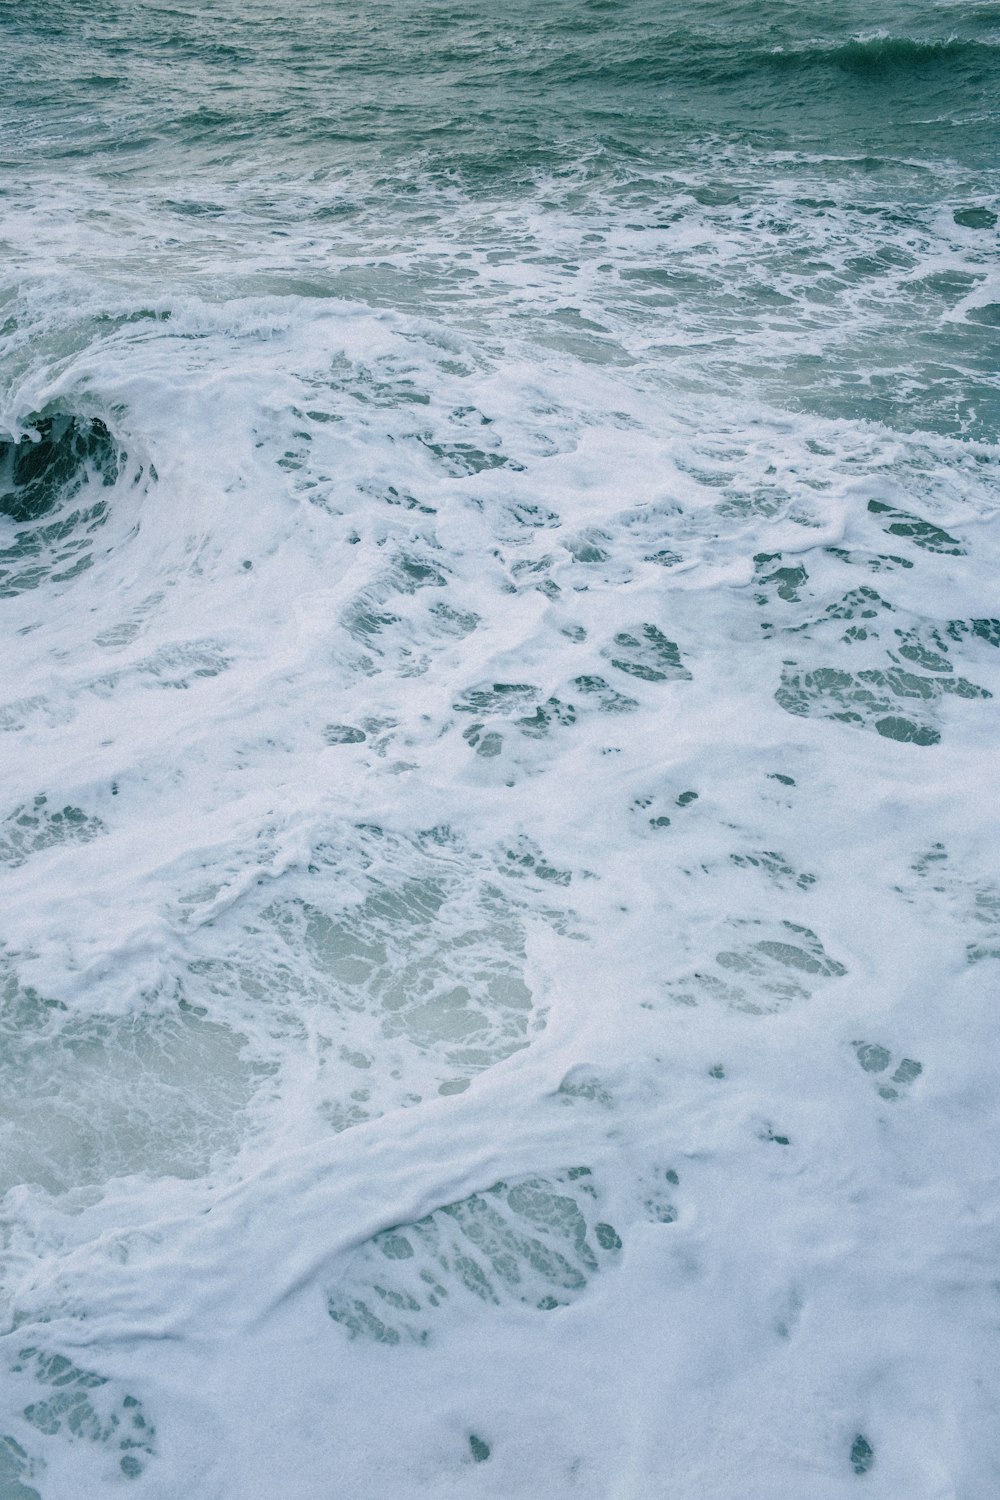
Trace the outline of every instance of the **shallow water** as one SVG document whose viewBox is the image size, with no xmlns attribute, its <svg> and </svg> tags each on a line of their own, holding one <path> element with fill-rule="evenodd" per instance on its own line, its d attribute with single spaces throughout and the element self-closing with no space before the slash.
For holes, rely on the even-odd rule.
<svg viewBox="0 0 1000 1500">
<path fill-rule="evenodd" d="M 242 4 L 0 3 L 7 85 L 0 111 L 0 749 L 0 1500 L 154 1497 L 576 1497 L 842 1500 L 867 1484 L 893 1500 L 988 1495 L 998 1487 L 994 999 L 1000 945 L 995 752 L 998 725 L 997 12 L 976 4 L 858 6 L 551 0 L 544 6 Z"/>
</svg>

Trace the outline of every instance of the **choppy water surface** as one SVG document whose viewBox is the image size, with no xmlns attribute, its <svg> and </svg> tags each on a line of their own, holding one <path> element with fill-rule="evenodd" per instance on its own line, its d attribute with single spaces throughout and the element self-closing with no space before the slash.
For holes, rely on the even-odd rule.
<svg viewBox="0 0 1000 1500">
<path fill-rule="evenodd" d="M 30 6 L 0 2 L 5 82 L 0 118 L 0 748 L 0 1500 L 290 1496 L 752 1500 L 983 1497 L 1000 1487 L 996 1422 L 998 828 L 997 147 L 1000 23 L 993 5 L 685 4 L 552 0 L 543 5 L 182 3 Z"/>
</svg>

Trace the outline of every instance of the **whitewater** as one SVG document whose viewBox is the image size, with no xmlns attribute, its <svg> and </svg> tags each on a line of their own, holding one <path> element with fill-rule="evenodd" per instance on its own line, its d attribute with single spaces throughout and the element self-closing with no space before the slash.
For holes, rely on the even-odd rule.
<svg viewBox="0 0 1000 1500">
<path fill-rule="evenodd" d="M 1000 1065 L 996 1021 L 1000 943 L 1000 545 L 997 218 L 1000 19 L 988 4 L 893 2 L 875 17 L 853 0 L 581 0 L 160 3 L 0 5 L 0 1500 L 852 1500 L 990 1500 L 1000 1492 Z"/>
</svg>

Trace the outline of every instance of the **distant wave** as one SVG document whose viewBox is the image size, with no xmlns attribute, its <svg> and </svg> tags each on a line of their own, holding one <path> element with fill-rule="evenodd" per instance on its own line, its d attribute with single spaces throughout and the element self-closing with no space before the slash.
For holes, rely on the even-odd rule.
<svg viewBox="0 0 1000 1500">
<path fill-rule="evenodd" d="M 861 76 L 924 72 L 930 69 L 949 68 L 956 64 L 979 63 L 989 67 L 995 63 L 998 50 L 996 45 L 985 41 L 953 38 L 942 41 L 928 41 L 884 35 L 875 35 L 836 44 L 813 42 L 801 47 L 776 50 L 769 54 L 771 65 L 779 69 L 833 69 Z"/>
<path fill-rule="evenodd" d="M 685 31 L 661 38 L 656 50 L 603 53 L 578 64 L 574 70 L 559 69 L 563 82 L 587 80 L 619 84 L 691 81 L 723 83 L 753 76 L 837 72 L 861 78 L 894 78 L 960 69 L 989 70 L 996 66 L 1000 48 L 992 42 L 954 38 L 934 42 L 888 35 L 853 38 L 846 42 L 817 40 L 787 47 L 742 49 L 728 41 L 722 42 Z"/>
</svg>

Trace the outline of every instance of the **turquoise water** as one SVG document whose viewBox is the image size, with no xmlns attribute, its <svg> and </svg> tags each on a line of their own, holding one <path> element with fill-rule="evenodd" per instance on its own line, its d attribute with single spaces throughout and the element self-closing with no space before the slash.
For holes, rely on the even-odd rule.
<svg viewBox="0 0 1000 1500">
<path fill-rule="evenodd" d="M 1000 944 L 997 823 L 1000 13 L 990 4 L 684 3 L 612 0 L 487 3 L 0 3 L 0 759 L 0 1500 L 78 1500 L 129 1492 L 153 1500 L 474 1500 L 747 1500 L 969 1497 L 997 1494 L 995 990 Z"/>
</svg>

